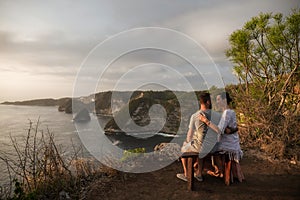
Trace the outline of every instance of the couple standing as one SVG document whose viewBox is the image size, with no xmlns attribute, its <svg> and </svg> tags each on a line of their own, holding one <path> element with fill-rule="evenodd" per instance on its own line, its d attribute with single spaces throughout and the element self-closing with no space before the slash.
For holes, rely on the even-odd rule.
<svg viewBox="0 0 300 200">
<path fill-rule="evenodd" d="M 186 140 L 183 145 L 182 150 L 184 152 L 198 152 L 200 157 L 197 161 L 196 165 L 198 165 L 194 176 L 199 181 L 203 181 L 202 175 L 203 163 L 203 157 L 209 153 L 227 153 L 230 155 L 230 159 L 234 161 L 238 169 L 236 174 L 240 181 L 244 178 L 239 165 L 239 161 L 242 157 L 243 154 L 240 147 L 239 140 L 239 136 L 237 130 L 236 114 L 233 110 L 229 108 L 229 105 L 232 100 L 227 92 L 217 95 L 216 100 L 218 107 L 222 110 L 222 114 L 212 111 L 211 110 L 211 101 L 209 93 L 202 93 L 199 98 L 200 104 L 200 110 L 199 110 L 191 116 Z M 223 165 L 220 157 L 216 157 L 215 164 L 215 171 L 210 171 L 210 174 L 213 175 L 223 177 Z M 187 181 L 187 161 L 185 158 L 181 158 L 184 171 L 182 174 L 177 174 L 177 178 Z"/>
</svg>

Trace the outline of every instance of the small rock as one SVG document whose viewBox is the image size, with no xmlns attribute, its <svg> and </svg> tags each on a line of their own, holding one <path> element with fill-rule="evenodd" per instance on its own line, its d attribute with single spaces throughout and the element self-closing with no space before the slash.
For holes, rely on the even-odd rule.
<svg viewBox="0 0 300 200">
<path fill-rule="evenodd" d="M 70 197 L 68 193 L 63 190 L 59 193 L 59 199 L 62 200 L 66 199 L 70 199 Z"/>
</svg>

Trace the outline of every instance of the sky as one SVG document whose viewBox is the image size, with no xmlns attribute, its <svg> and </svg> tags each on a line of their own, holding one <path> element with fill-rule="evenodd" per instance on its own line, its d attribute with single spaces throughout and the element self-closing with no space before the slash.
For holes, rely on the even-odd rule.
<svg viewBox="0 0 300 200">
<path fill-rule="evenodd" d="M 197 0 L 109 0 L 105 1 L 81 0 L 53 0 L 49 1 L 29 0 L 0 0 L 0 102 L 45 98 L 58 98 L 77 95 L 87 95 L 93 92 L 110 90 L 161 89 L 181 90 L 200 89 L 216 84 L 219 79 L 225 84 L 237 83 L 237 78 L 233 75 L 232 64 L 226 57 L 224 52 L 229 48 L 228 38 L 232 32 L 242 27 L 245 22 L 262 12 L 282 13 L 287 16 L 293 8 L 300 8 L 300 2 L 296 0 Z"/>
</svg>

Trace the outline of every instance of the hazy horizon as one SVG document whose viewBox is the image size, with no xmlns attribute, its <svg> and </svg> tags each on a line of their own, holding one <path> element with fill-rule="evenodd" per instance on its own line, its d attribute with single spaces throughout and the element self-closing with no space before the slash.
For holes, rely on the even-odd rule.
<svg viewBox="0 0 300 200">
<path fill-rule="evenodd" d="M 8 101 L 4 100 L 5 101 L 0 101 L 0 105 L 1 103 L 10 102 L 18 102 L 29 101 L 36 100 L 51 99 L 58 100 L 56 99 L 69 98 L 76 98 L 87 97 L 91 95 L 93 95 L 97 93 L 104 92 L 109 92 L 113 90 L 107 90 L 105 91 L 100 91 L 89 95 L 83 96 L 72 97 L 72 96 L 53 97 L 46 97 L 30 99 L 18 100 L 12 100 Z M 139 90 L 140 91 L 155 91 L 153 92 L 160 91 L 167 91 L 165 90 L 156 90 L 148 89 L 146 90 Z M 127 90 L 122 90 L 118 91 L 112 91 L 115 92 L 133 92 L 137 91 L 137 90 L 133 91 Z M 171 90 L 174 92 L 195 92 L 193 91 L 179 91 Z"/>
</svg>

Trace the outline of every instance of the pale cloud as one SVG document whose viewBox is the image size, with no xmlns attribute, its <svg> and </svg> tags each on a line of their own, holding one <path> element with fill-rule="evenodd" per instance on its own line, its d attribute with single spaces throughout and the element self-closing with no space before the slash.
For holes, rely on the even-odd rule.
<svg viewBox="0 0 300 200">
<path fill-rule="evenodd" d="M 241 28 L 246 21 L 250 20 L 250 18 L 256 16 L 260 13 L 267 12 L 271 12 L 275 13 L 280 12 L 286 15 L 290 13 L 292 8 L 300 8 L 300 3 L 295 0 L 290 0 L 284 1 L 280 0 L 266 1 L 255 0 L 249 1 L 234 1 L 236 0 L 218 1 L 210 1 L 210 6 L 206 8 L 204 7 L 199 7 L 191 12 L 179 15 L 175 18 L 165 22 L 165 25 L 169 27 L 175 27 L 179 25 L 180 30 L 193 38 L 207 49 L 208 52 L 214 57 L 225 57 L 224 54 L 226 48 L 228 48 L 228 39 L 231 33 L 236 30 Z"/>
<path fill-rule="evenodd" d="M 120 32 L 139 27 L 160 27 L 172 29 L 187 35 L 197 42 L 205 49 L 216 65 L 205 65 L 209 62 L 203 58 L 203 70 L 217 66 L 223 79 L 226 83 L 237 82 L 232 73 L 232 65 L 225 56 L 224 52 L 228 47 L 228 37 L 235 30 L 241 28 L 246 21 L 262 12 L 280 12 L 284 14 L 289 14 L 292 8 L 299 8 L 298 0 L 255 0 L 251 1 L 245 0 L 213 0 L 209 1 L 199 0 L 182 1 L 178 0 L 158 0 L 148 1 L 144 0 L 82 1 L 60 1 L 56 0 L 46 1 L 30 0 L 26 1 L 0 1 L 0 88 L 1 96 L 0 101 L 9 100 L 16 100 L 45 97 L 52 97 L 71 96 L 77 73 L 86 57 L 94 47 L 106 39 Z M 107 90 L 113 88 L 116 81 L 134 67 L 149 63 L 159 63 L 171 67 L 184 76 L 187 80 L 200 85 L 203 81 L 196 74 L 195 69 L 181 57 L 170 52 L 155 49 L 142 51 L 131 52 L 119 58 L 107 69 L 102 77 L 93 77 L 93 70 L 104 66 L 98 66 L 96 61 L 91 68 L 83 75 L 86 80 L 102 78 L 102 88 Z M 124 80 L 129 88 L 132 81 L 146 81 L 150 75 L 172 81 L 172 77 L 163 70 L 154 69 L 148 66 L 139 76 Z M 124 41 L 116 46 L 108 47 L 98 59 L 109 56 L 120 46 L 128 46 L 133 41 Z M 168 45 L 184 46 L 184 41 L 173 41 Z M 162 39 L 159 43 L 165 43 Z"/>
</svg>

